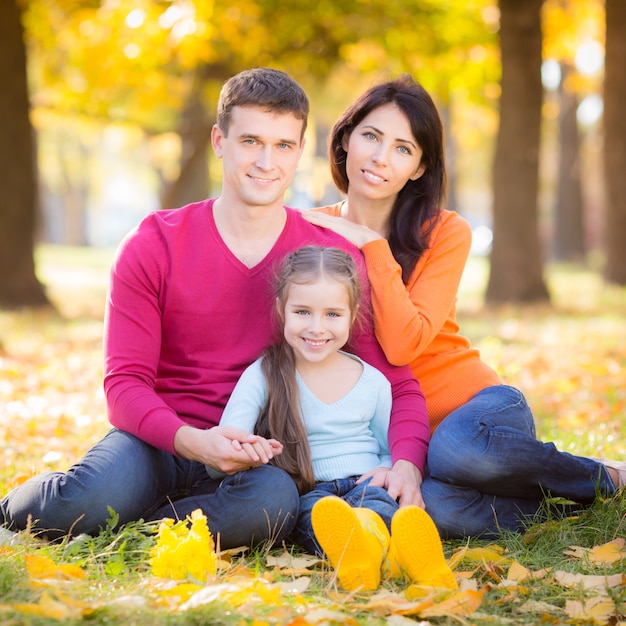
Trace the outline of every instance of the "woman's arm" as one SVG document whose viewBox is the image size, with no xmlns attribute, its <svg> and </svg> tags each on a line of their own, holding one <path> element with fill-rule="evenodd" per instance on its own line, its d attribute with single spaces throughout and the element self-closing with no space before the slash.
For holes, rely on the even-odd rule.
<svg viewBox="0 0 626 626">
<path fill-rule="evenodd" d="M 419 261 L 408 284 L 403 284 L 400 266 L 396 261 L 386 240 L 367 228 L 354 224 L 343 218 L 311 211 L 304 214 L 311 221 L 335 231 L 361 247 L 364 255 L 371 287 L 376 335 L 389 361 L 396 365 L 404 365 L 412 362 L 421 355 L 441 330 L 455 307 L 458 289 L 469 253 L 472 236 L 470 225 L 456 213 L 444 211 L 431 236 L 431 245 Z"/>
<path fill-rule="evenodd" d="M 386 241 L 375 241 L 363 248 L 372 289 L 372 297 L 376 334 L 389 360 L 395 364 L 411 363 L 425 351 L 441 330 L 453 312 L 456 302 L 458 290 L 471 245 L 471 229 L 465 220 L 454 214 L 436 227 L 431 238 L 431 246 L 420 259 L 407 286 L 402 281 L 400 267 L 395 260 Z"/>
</svg>

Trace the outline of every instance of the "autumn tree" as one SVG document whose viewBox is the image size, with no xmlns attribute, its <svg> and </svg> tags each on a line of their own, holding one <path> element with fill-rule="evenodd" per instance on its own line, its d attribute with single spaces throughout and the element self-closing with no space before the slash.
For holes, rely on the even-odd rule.
<svg viewBox="0 0 626 626">
<path fill-rule="evenodd" d="M 626 47 L 626 3 L 622 0 L 606 0 L 606 45 L 604 101 L 604 156 L 607 197 L 605 232 L 606 254 L 605 278 L 610 282 L 626 286 L 626 119 L 624 115 L 624 102 L 626 102 Z"/>
<path fill-rule="evenodd" d="M 0 150 L 0 245 L 0 307 L 11 308 L 26 306 L 40 306 L 49 304 L 43 288 L 35 275 L 34 256 L 34 235 L 36 216 L 36 159 L 34 143 L 34 135 L 29 116 L 29 100 L 27 84 L 26 55 L 20 12 L 16 0 L 1 0 L 0 41 Z"/>
<path fill-rule="evenodd" d="M 542 56 L 542 44 L 540 12 L 543 0 L 500 0 L 499 5 L 501 14 L 500 35 L 502 74 L 501 82 L 500 121 L 494 161 L 493 206 L 493 229 L 494 235 L 486 300 L 491 303 L 515 302 L 524 303 L 549 300 L 549 295 L 543 276 L 543 262 L 538 223 L 538 175 L 542 96 L 541 70 Z"/>
</svg>

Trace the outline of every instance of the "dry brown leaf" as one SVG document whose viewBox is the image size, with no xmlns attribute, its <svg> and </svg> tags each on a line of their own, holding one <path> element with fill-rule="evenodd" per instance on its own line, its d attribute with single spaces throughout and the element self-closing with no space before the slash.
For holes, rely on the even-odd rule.
<svg viewBox="0 0 626 626">
<path fill-rule="evenodd" d="M 274 567 L 294 569 L 306 569 L 324 563 L 325 561 L 319 557 L 316 557 L 312 555 L 306 555 L 294 556 L 286 551 L 277 556 L 269 555 L 267 556 L 266 561 L 268 567 Z"/>
<path fill-rule="evenodd" d="M 548 604 L 550 603 L 539 601 L 529 600 L 518 607 L 518 611 L 525 613 L 549 613 L 547 614 L 561 613 L 562 609 L 554 605 Z"/>
<path fill-rule="evenodd" d="M 553 575 L 555 581 L 562 586 L 569 588 L 581 586 L 586 589 L 605 590 L 607 587 L 612 588 L 622 585 L 626 585 L 626 573 L 610 575 L 585 575 L 562 571 L 555 571 Z"/>
</svg>

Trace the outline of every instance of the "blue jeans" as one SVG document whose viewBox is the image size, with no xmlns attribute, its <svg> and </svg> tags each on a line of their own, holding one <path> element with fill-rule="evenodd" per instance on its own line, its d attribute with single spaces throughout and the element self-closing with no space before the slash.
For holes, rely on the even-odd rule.
<svg viewBox="0 0 626 626">
<path fill-rule="evenodd" d="M 391 529 L 391 520 L 399 505 L 388 493 L 385 488 L 369 486 L 369 480 L 357 485 L 358 476 L 316 483 L 313 490 L 300 497 L 299 514 L 297 522 L 290 539 L 311 554 L 323 555 L 323 551 L 316 540 L 311 521 L 311 512 L 314 504 L 323 497 L 333 495 L 340 497 L 353 507 L 360 507 L 372 510 L 379 514 L 390 531 Z"/>
<path fill-rule="evenodd" d="M 563 497 L 581 505 L 590 505 L 599 493 L 611 494 L 616 488 L 604 466 L 590 459 L 559 451 L 552 443 L 544 443 L 536 439 L 533 416 L 522 393 L 517 389 L 504 385 L 488 387 L 447 416 L 434 433 L 429 446 L 426 475 L 421 488 L 427 511 L 434 520 L 443 538 L 460 538 L 469 536 L 496 537 L 502 530 L 523 531 L 526 521 L 545 518 L 545 496 Z"/>
<path fill-rule="evenodd" d="M 0 512 L 4 517 L 4 525 L 15 530 L 25 529 L 31 517 L 36 529 L 49 539 L 54 540 L 68 534 L 97 534 L 110 518 L 109 507 L 119 515 L 119 524 L 139 520 L 152 521 L 168 517 L 183 519 L 195 509 L 201 509 L 207 517 L 210 530 L 222 549 L 263 542 L 281 542 L 290 534 L 298 514 L 299 496 L 295 484 L 286 472 L 273 466 L 265 465 L 218 480 L 209 477 L 203 464 L 186 460 L 153 447 L 128 433 L 113 429 L 66 473 L 48 472 L 34 477 L 10 492 L 0 503 Z"/>
</svg>

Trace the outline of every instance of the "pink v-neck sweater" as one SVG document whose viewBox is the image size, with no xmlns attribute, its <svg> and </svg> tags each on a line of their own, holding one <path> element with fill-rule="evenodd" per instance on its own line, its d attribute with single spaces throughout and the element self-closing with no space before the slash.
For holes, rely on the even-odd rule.
<svg viewBox="0 0 626 626">
<path fill-rule="evenodd" d="M 277 327 L 273 314 L 273 278 L 275 270 L 289 252 L 304 245 L 315 244 L 343 248 L 355 256 L 366 283 L 365 263 L 361 252 L 336 233 L 307 223 L 296 210 L 287 208 L 287 219 L 283 231 L 267 256 L 254 267 L 248 268 L 231 253 L 217 231 L 213 217 L 213 198 L 177 209 L 154 212 L 146 217 L 122 242 L 113 265 L 105 318 L 104 347 L 104 385 L 110 422 L 116 427 L 129 432 L 160 449 L 173 452 L 174 433 L 185 423 L 202 429 L 218 425 L 224 407 L 243 370 L 260 356 L 266 346 L 276 340 Z M 409 367 L 396 367 L 389 364 L 377 342 L 370 322 L 354 334 L 348 349 L 384 373 L 392 384 L 393 402 L 389 439 L 392 461 L 407 459 L 423 470 L 429 436 L 429 428 L 424 398 Z M 370 296 L 367 288 L 363 309 L 370 311 Z"/>
</svg>

